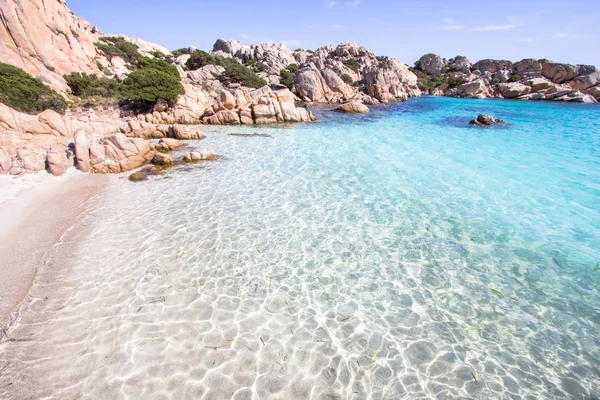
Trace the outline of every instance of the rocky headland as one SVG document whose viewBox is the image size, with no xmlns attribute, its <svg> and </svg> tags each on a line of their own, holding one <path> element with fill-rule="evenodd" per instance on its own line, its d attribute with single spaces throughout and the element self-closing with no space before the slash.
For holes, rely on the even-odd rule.
<svg viewBox="0 0 600 400">
<path fill-rule="evenodd" d="M 425 93 L 443 96 L 467 98 L 493 98 L 525 100 L 544 100 L 587 103 L 597 103 L 600 99 L 600 72 L 596 67 L 589 65 L 577 65 L 558 63 L 545 59 L 526 59 L 516 62 L 486 59 L 472 64 L 466 57 L 460 56 L 450 59 L 446 59 L 434 54 L 426 54 L 417 61 L 413 70 L 419 77 L 419 86 Z"/>
</svg>

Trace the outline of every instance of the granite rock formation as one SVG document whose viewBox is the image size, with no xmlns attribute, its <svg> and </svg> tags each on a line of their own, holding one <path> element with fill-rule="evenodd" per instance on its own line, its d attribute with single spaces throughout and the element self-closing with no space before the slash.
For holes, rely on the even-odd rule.
<svg viewBox="0 0 600 400">
<path fill-rule="evenodd" d="M 415 63 L 415 69 L 425 74 L 419 83 L 423 89 L 434 95 L 469 98 L 499 98 L 525 100 L 546 100 L 591 103 L 595 103 L 600 100 L 600 72 L 593 66 L 556 63 L 545 59 L 525 59 L 514 63 L 510 61 L 486 59 L 472 64 L 464 57 L 458 56 L 448 61 L 434 54 L 426 54 Z M 426 81 L 435 82 L 435 87 L 423 87 L 428 85 Z"/>
</svg>

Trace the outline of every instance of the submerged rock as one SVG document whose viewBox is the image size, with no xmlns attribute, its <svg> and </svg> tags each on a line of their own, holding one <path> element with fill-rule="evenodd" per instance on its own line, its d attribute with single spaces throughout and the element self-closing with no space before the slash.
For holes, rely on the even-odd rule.
<svg viewBox="0 0 600 400">
<path fill-rule="evenodd" d="M 500 119 L 495 119 L 493 116 L 489 115 L 482 114 L 478 115 L 477 119 L 471 120 L 470 123 L 472 125 L 489 126 L 497 124 L 503 123 L 504 121 Z"/>
<path fill-rule="evenodd" d="M 368 113 L 370 112 L 369 108 L 365 105 L 357 101 L 349 101 L 351 102 L 344 103 L 334 109 L 333 111 L 346 113 L 361 114 Z"/>
<path fill-rule="evenodd" d="M 174 150 L 178 150 L 186 145 L 175 139 L 165 138 L 160 140 L 159 141 L 155 146 L 155 150 L 162 153 L 167 153 Z"/>
<path fill-rule="evenodd" d="M 133 182 L 135 182 L 144 181 L 148 179 L 148 175 L 143 171 L 138 171 L 131 174 L 128 179 Z"/>
<path fill-rule="evenodd" d="M 175 160 L 174 162 L 173 158 L 168 155 L 161 153 L 156 153 L 153 158 L 152 161 L 153 164 L 161 166 L 166 166 L 175 165 Z"/>
<path fill-rule="evenodd" d="M 221 156 L 208 152 L 192 152 L 186 155 L 185 155 L 183 159 L 184 161 L 189 163 L 210 160 L 216 160 L 221 158 Z"/>
</svg>

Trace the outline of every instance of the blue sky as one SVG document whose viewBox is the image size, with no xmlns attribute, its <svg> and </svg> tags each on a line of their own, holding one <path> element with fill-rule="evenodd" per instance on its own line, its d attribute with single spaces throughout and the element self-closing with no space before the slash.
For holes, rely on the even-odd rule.
<svg viewBox="0 0 600 400">
<path fill-rule="evenodd" d="M 170 49 L 192 45 L 208 51 L 219 37 L 239 40 L 244 43 L 269 42 L 282 42 L 292 49 L 299 48 L 315 49 L 326 44 L 337 44 L 351 39 L 376 54 L 393 56 L 408 64 L 412 64 L 423 54 L 431 52 L 450 58 L 456 55 L 465 55 L 473 62 L 485 58 L 509 59 L 515 61 L 525 58 L 547 58 L 559 62 L 590 64 L 600 66 L 600 53 L 597 46 L 600 35 L 600 0 L 506 0 L 502 1 L 476 0 L 306 0 L 302 1 L 270 0 L 179 0 L 175 1 L 141 0 L 68 0 L 68 5 L 77 15 L 86 19 L 105 33 L 121 33 L 160 44 Z"/>
</svg>

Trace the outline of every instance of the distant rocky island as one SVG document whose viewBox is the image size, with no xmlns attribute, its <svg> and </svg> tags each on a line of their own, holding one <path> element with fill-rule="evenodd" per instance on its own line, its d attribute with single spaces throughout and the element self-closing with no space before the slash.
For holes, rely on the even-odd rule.
<svg viewBox="0 0 600 400">
<path fill-rule="evenodd" d="M 593 66 L 559 64 L 544 60 L 527 59 L 516 63 L 498 60 L 484 60 L 471 64 L 464 56 L 448 60 L 430 53 L 420 58 L 413 68 L 391 57 L 376 55 L 352 42 L 325 46 L 313 51 L 301 49 L 291 50 L 280 44 L 242 44 L 237 41 L 218 39 L 209 53 L 192 47 L 171 51 L 159 45 L 121 35 L 107 35 L 72 13 L 63 0 L 0 0 L 0 62 L 0 174 L 18 175 L 46 170 L 58 176 L 73 166 L 87 173 L 118 173 L 138 168 L 176 144 L 155 143 L 159 139 L 198 140 L 204 137 L 193 125 L 222 125 L 309 122 L 315 120 L 309 108 L 312 103 L 346 104 L 340 111 L 365 113 L 370 105 L 402 101 L 425 94 L 470 98 L 497 98 L 595 103 L 600 99 L 600 72 Z"/>
</svg>

